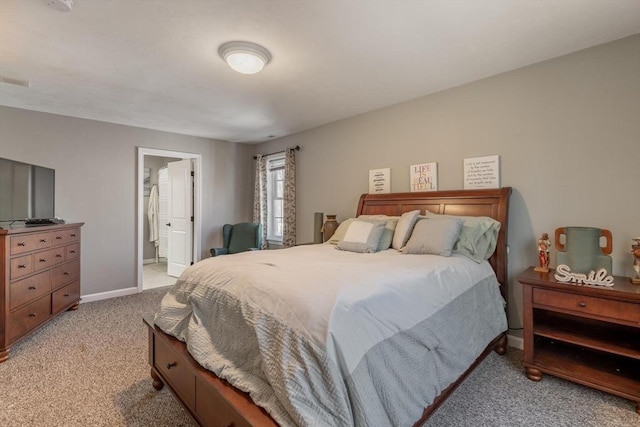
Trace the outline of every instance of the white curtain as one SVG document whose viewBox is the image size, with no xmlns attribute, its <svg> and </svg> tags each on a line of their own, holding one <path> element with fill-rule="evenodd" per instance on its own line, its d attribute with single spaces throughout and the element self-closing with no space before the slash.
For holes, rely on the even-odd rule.
<svg viewBox="0 0 640 427">
<path fill-rule="evenodd" d="M 284 188 L 283 197 L 283 209 L 284 213 L 283 222 L 283 246 L 288 247 L 295 246 L 296 240 L 296 184 L 295 175 L 296 171 L 295 160 L 295 149 L 288 147 L 285 151 Z"/>
<path fill-rule="evenodd" d="M 158 252 L 159 256 L 165 258 L 168 256 L 168 228 L 166 224 L 169 222 L 168 215 L 168 170 L 165 166 L 158 171 L 158 241 L 159 239 Z"/>
<path fill-rule="evenodd" d="M 261 249 L 267 249 L 267 223 L 268 219 L 267 214 L 267 177 L 266 158 L 262 155 L 257 155 L 256 158 L 255 179 L 254 196 L 254 203 L 253 222 L 262 224 L 262 242 Z"/>
</svg>

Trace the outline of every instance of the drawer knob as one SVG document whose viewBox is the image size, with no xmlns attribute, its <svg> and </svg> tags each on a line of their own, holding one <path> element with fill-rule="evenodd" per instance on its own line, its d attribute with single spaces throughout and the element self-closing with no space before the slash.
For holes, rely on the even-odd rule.
<svg viewBox="0 0 640 427">
<path fill-rule="evenodd" d="M 58 258 L 62 258 L 62 255 L 60 254 L 56 254 L 57 259 Z"/>
<path fill-rule="evenodd" d="M 586 307 L 587 303 L 586 305 L 586 302 L 582 301 L 577 304 L 582 308 Z"/>
<path fill-rule="evenodd" d="M 74 254 L 77 252 L 75 250 L 71 250 L 70 253 Z"/>
<path fill-rule="evenodd" d="M 62 236 L 56 236 L 57 241 L 58 240 L 61 240 L 62 238 Z"/>
<path fill-rule="evenodd" d="M 76 237 L 76 234 L 72 234 L 69 236 L 73 237 Z"/>
<path fill-rule="evenodd" d="M 31 313 L 30 312 L 29 317 L 35 317 L 38 315 L 35 313 Z"/>
<path fill-rule="evenodd" d="M 46 243 L 48 241 L 45 239 L 40 239 L 41 244 L 42 243 Z"/>
<path fill-rule="evenodd" d="M 21 268 L 26 268 L 26 264 L 20 264 L 16 267 Z"/>
<path fill-rule="evenodd" d="M 36 290 L 36 287 L 34 286 L 29 286 L 28 289 L 31 290 Z"/>
<path fill-rule="evenodd" d="M 63 272 L 63 275 L 69 275 L 69 272 Z"/>
<path fill-rule="evenodd" d="M 176 362 L 171 362 L 167 364 L 167 369 L 171 369 L 171 368 L 176 366 Z"/>
<path fill-rule="evenodd" d="M 65 297 L 69 297 L 71 295 L 67 294 L 62 295 Z"/>
<path fill-rule="evenodd" d="M 46 262 L 46 259 L 42 258 L 38 260 L 40 261 L 38 262 Z"/>
<path fill-rule="evenodd" d="M 24 247 L 25 245 L 25 243 L 23 242 L 19 242 L 18 241 L 17 246 L 21 246 Z"/>
</svg>

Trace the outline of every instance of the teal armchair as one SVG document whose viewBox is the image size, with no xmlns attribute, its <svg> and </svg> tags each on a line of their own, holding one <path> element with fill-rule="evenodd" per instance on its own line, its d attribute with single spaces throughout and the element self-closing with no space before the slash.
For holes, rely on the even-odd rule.
<svg viewBox="0 0 640 427">
<path fill-rule="evenodd" d="M 228 224 L 223 225 L 223 248 L 212 248 L 210 251 L 212 256 L 217 256 L 236 253 L 253 250 L 260 250 L 262 243 L 262 225 L 258 223 L 246 223 Z"/>
</svg>

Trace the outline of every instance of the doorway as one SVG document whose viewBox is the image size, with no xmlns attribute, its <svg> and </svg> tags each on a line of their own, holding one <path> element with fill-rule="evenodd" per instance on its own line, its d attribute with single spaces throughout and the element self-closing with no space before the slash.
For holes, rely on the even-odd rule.
<svg viewBox="0 0 640 427">
<path fill-rule="evenodd" d="M 192 202 L 184 201 L 185 206 L 180 208 L 184 212 L 192 212 L 193 219 L 187 228 L 189 244 L 181 248 L 174 248 L 172 253 L 175 258 L 177 249 L 187 252 L 181 256 L 196 263 L 200 258 L 201 199 L 201 155 L 190 153 L 138 147 L 137 198 L 137 218 L 138 222 L 137 233 L 138 242 L 137 259 L 137 287 L 139 292 L 146 289 L 169 285 L 175 283 L 176 278 L 168 274 L 176 275 L 175 268 L 172 273 L 167 271 L 167 232 L 165 228 L 163 246 L 159 248 L 158 239 L 154 242 L 149 242 L 149 224 L 148 217 L 150 197 L 155 197 L 158 201 L 158 189 L 167 178 L 167 170 L 164 166 L 178 163 L 191 165 L 193 170 Z M 163 223 L 170 221 L 159 214 L 158 219 Z M 161 204 L 164 199 L 160 198 Z"/>
</svg>

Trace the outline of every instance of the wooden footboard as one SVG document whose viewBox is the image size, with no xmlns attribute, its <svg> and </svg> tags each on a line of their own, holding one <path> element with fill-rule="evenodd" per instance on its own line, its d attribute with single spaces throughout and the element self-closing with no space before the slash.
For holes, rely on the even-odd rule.
<svg viewBox="0 0 640 427">
<path fill-rule="evenodd" d="M 160 390 L 166 384 L 200 426 L 213 427 L 274 427 L 278 425 L 264 410 L 253 403 L 248 394 L 242 392 L 203 368 L 191 357 L 186 348 L 185 344 L 170 336 L 154 326 L 152 319 L 144 318 L 144 322 L 148 327 L 149 335 L 149 361 L 154 388 Z"/>
<path fill-rule="evenodd" d="M 154 388 L 160 391 L 166 384 L 199 425 L 209 427 L 274 427 L 278 425 L 264 410 L 253 403 L 248 394 L 240 391 L 202 367 L 191 357 L 184 344 L 155 327 L 151 319 L 144 318 L 144 323 L 149 327 L 149 361 Z M 483 352 L 458 380 L 445 389 L 423 413 L 421 417 L 413 426 L 418 427 L 424 423 L 482 361 L 494 350 L 501 355 L 506 354 L 507 342 L 507 334 L 503 333 L 492 341 Z"/>
</svg>

